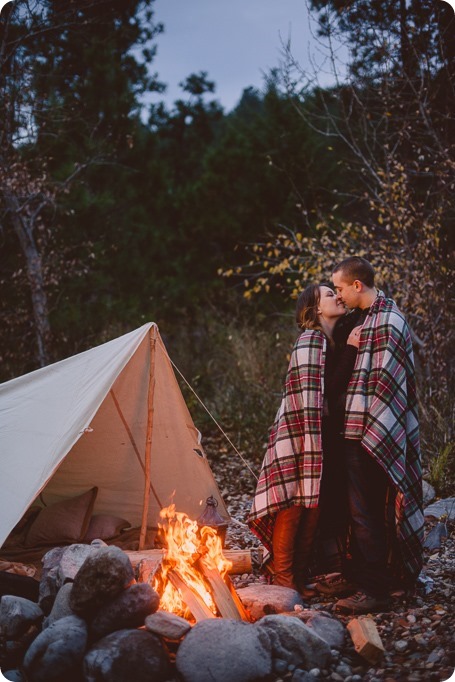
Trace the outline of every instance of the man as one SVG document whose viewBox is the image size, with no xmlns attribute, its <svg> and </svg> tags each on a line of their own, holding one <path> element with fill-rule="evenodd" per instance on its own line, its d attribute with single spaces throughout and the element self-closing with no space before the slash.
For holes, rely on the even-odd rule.
<svg viewBox="0 0 455 682">
<path fill-rule="evenodd" d="M 419 444 L 419 431 L 412 346 L 407 323 L 393 300 L 385 297 L 374 285 L 374 271 L 368 260 L 355 256 L 344 260 L 333 270 L 332 277 L 338 297 L 349 309 L 360 309 L 355 324 L 363 324 L 355 367 L 347 390 L 344 434 L 351 532 L 351 559 L 342 578 L 323 581 L 316 586 L 321 593 L 336 595 L 352 594 L 336 603 L 337 610 L 353 613 L 363 613 L 386 608 L 393 578 L 398 578 L 401 586 L 413 585 L 421 569 L 423 532 L 422 485 Z"/>
</svg>

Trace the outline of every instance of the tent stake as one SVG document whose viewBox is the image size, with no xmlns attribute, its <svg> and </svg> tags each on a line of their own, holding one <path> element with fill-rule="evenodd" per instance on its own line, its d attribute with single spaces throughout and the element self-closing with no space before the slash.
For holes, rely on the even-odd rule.
<svg viewBox="0 0 455 682">
<path fill-rule="evenodd" d="M 148 406 L 147 429 L 145 453 L 145 479 L 144 496 L 142 518 L 138 550 L 144 550 L 147 527 L 150 493 L 151 446 L 152 440 L 154 405 L 155 373 L 156 337 L 155 326 L 150 331 L 150 368 L 148 398 Z"/>
</svg>

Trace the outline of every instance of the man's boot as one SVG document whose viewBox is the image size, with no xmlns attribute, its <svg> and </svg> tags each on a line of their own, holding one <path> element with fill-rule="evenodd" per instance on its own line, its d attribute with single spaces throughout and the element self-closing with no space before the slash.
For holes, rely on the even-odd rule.
<svg viewBox="0 0 455 682">
<path fill-rule="evenodd" d="M 287 587 L 297 590 L 294 578 L 293 568 L 296 537 L 303 507 L 299 506 L 293 506 L 278 512 L 273 531 L 272 545 L 273 549 L 273 559 L 274 575 L 272 581 L 273 584 Z"/>
</svg>

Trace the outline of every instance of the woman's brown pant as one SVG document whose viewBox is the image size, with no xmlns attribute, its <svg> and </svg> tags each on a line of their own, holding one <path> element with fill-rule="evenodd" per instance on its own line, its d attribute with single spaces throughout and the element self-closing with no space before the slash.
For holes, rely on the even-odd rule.
<svg viewBox="0 0 455 682">
<path fill-rule="evenodd" d="M 274 573 L 273 584 L 289 587 L 295 589 L 301 589 L 305 583 L 307 570 L 316 532 L 319 516 L 319 508 L 308 508 L 295 505 L 284 510 L 278 512 L 274 527 L 272 540 Z"/>
</svg>

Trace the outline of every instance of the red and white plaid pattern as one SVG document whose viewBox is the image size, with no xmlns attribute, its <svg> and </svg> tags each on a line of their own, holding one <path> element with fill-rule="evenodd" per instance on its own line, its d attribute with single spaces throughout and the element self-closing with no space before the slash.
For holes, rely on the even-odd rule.
<svg viewBox="0 0 455 682">
<path fill-rule="evenodd" d="M 326 338 L 322 332 L 313 330 L 305 330 L 296 341 L 291 357 L 286 378 L 282 401 L 271 430 L 269 440 L 248 522 L 251 529 L 259 538 L 267 550 L 271 552 L 273 528 L 277 511 L 293 506 L 318 507 L 322 465 L 321 425 L 323 404 L 323 378 L 326 348 Z"/>
<path fill-rule="evenodd" d="M 380 291 L 369 311 L 361 332 L 359 349 L 355 366 L 347 391 L 345 430 L 345 437 L 359 440 L 366 451 L 375 458 L 387 473 L 395 493 L 395 532 L 404 572 L 412 579 L 416 578 L 422 567 L 423 522 L 422 499 L 422 482 L 416 388 L 412 345 L 408 325 L 393 300 L 385 298 Z"/>
</svg>

